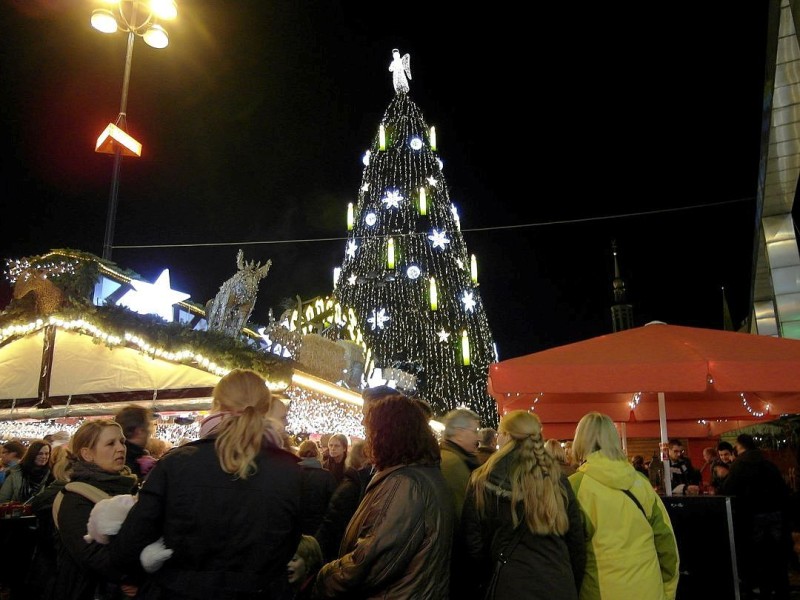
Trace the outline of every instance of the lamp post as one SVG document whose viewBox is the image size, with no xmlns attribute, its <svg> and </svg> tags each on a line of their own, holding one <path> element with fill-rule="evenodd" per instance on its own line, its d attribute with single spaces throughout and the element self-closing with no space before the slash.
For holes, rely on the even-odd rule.
<svg viewBox="0 0 800 600">
<path fill-rule="evenodd" d="M 127 134 L 127 101 L 134 43 L 136 36 L 141 36 L 149 46 L 156 48 L 165 48 L 168 44 L 168 34 L 158 21 L 174 19 L 178 13 L 174 0 L 106 0 L 110 8 L 100 8 L 93 11 L 90 24 L 99 31 L 110 34 L 120 30 L 128 34 L 126 58 L 119 113 L 115 122 L 109 124 L 97 140 L 96 152 L 114 154 L 114 159 L 102 258 L 107 260 L 111 258 L 118 196 L 120 167 L 123 156 L 140 156 L 142 147 L 140 143 Z"/>
</svg>

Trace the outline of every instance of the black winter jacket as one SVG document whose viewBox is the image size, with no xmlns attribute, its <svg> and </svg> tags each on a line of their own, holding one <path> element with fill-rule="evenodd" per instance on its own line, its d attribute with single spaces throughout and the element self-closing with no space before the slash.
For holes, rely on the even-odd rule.
<svg viewBox="0 0 800 600">
<path fill-rule="evenodd" d="M 306 535 L 314 535 L 322 520 L 328 507 L 329 502 L 337 486 L 336 478 L 332 473 L 322 468 L 321 462 L 313 458 L 305 458 L 299 463 L 302 469 L 303 477 L 302 507 L 301 514 L 301 532 Z"/>
<path fill-rule="evenodd" d="M 79 494 L 65 490 L 58 515 L 58 542 L 56 580 L 53 587 L 58 600 L 94 600 L 97 588 L 110 588 L 99 596 L 103 598 L 111 597 L 111 590 L 122 580 L 124 571 L 112 565 L 110 559 L 109 546 L 94 542 L 88 543 L 82 538 L 87 532 L 87 524 L 94 502 Z M 77 463 L 71 476 L 71 481 L 82 481 L 90 484 L 113 496 L 133 493 L 136 488 L 136 477 L 129 475 L 121 475 L 105 473 L 98 468 L 87 468 L 85 463 Z"/>
<path fill-rule="evenodd" d="M 215 450 L 213 436 L 175 448 L 161 458 L 147 477 L 139 492 L 139 499 L 111 544 L 112 563 L 125 570 L 136 566 L 143 548 L 163 536 L 165 545 L 174 553 L 149 579 L 140 592 L 140 598 L 177 600 L 195 598 L 222 600 L 269 599 L 278 598 L 288 584 L 286 567 L 298 546 L 300 535 L 301 470 L 296 456 L 279 448 L 265 446 L 257 457 L 257 472 L 244 480 L 222 471 Z"/>
<path fill-rule="evenodd" d="M 373 473 L 373 468 L 370 464 L 360 469 L 347 468 L 342 479 L 331 498 L 326 512 L 319 527 L 314 535 L 320 545 L 323 555 L 324 562 L 329 562 L 338 558 L 340 545 L 349 522 L 359 505 Z"/>
<path fill-rule="evenodd" d="M 523 521 L 524 532 L 502 568 L 493 597 L 497 599 L 536 600 L 543 598 L 550 600 L 577 600 L 586 564 L 586 552 L 583 528 L 579 506 L 568 480 L 559 470 L 557 475 L 562 489 L 566 495 L 569 529 L 564 536 L 533 534 Z M 507 459 L 496 464 L 487 481 L 485 515 L 479 515 L 475 503 L 475 487 L 470 483 L 464 506 L 461 523 L 466 543 L 466 550 L 474 562 L 472 571 L 463 576 L 478 574 L 476 578 L 483 586 L 487 584 L 499 555 L 515 538 L 510 501 L 511 485 L 507 469 Z"/>
</svg>

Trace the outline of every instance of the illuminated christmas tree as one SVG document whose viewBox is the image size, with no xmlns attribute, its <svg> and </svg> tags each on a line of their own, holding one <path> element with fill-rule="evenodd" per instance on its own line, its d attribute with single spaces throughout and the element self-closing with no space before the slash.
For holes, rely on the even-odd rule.
<svg viewBox="0 0 800 600">
<path fill-rule="evenodd" d="M 409 97 L 410 59 L 395 50 L 391 66 L 396 94 L 386 110 L 372 144 L 364 156 L 364 169 L 357 203 L 348 205 L 348 241 L 334 292 L 344 311 L 340 323 L 356 320 L 369 353 L 367 370 L 380 369 L 385 379 L 397 379 L 400 386 L 428 401 L 438 417 L 462 405 L 477 411 L 485 424 L 495 425 L 497 419 L 496 404 L 486 391 L 488 366 L 495 358 L 494 344 L 478 288 L 476 259 L 469 254 L 460 229 L 458 214 L 449 197 L 438 152 L 435 129 L 427 125 L 420 110 Z"/>
</svg>

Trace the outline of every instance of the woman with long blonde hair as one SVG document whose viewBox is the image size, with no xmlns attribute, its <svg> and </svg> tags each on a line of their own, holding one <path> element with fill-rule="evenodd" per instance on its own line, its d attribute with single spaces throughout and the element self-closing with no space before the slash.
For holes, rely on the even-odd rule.
<svg viewBox="0 0 800 600">
<path fill-rule="evenodd" d="M 138 566 L 140 551 L 161 537 L 173 554 L 147 581 L 140 592 L 143 599 L 235 598 L 239 600 L 282 597 L 287 587 L 286 566 L 297 548 L 300 536 L 301 471 L 297 457 L 284 449 L 282 437 L 269 415 L 274 400 L 263 377 L 253 371 L 236 369 L 224 376 L 214 388 L 211 413 L 201 424 L 200 439 L 172 449 L 157 462 L 139 491 L 139 498 L 111 545 L 112 563 L 125 570 Z"/>
<path fill-rule="evenodd" d="M 481 577 L 486 598 L 573 600 L 577 598 L 585 566 L 585 548 L 579 510 L 572 490 L 557 461 L 545 450 L 541 423 L 537 415 L 517 409 L 504 415 L 499 423 L 498 432 L 503 445 L 472 473 L 462 516 L 462 522 L 468 549 L 478 571 L 492 565 L 494 573 L 484 572 Z"/>
</svg>

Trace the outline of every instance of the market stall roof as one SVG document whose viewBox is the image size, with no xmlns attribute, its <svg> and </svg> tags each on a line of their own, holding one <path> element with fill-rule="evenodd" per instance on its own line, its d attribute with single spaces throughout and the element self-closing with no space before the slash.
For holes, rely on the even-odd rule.
<svg viewBox="0 0 800 600">
<path fill-rule="evenodd" d="M 654 323 L 645 326 L 593 338 L 493 364 L 489 373 L 489 391 L 496 399 L 501 413 L 520 408 L 537 412 L 544 423 L 577 423 L 585 413 L 596 410 L 610 415 L 615 422 L 641 423 L 645 422 L 729 419 L 773 419 L 782 414 L 800 412 L 800 341 L 767 336 Z M 659 405 L 658 395 L 665 399 L 664 411 Z"/>
<path fill-rule="evenodd" d="M 52 418 L 56 416 L 80 416 L 113 412 L 114 403 L 145 402 L 160 410 L 205 410 L 209 408 L 213 389 L 221 375 L 208 370 L 216 365 L 202 360 L 185 364 L 123 345 L 108 345 L 87 332 L 55 327 L 51 334 L 44 325 L 39 329 L 18 337 L 0 348 L 0 420 L 24 418 Z M 292 386 L 333 399 L 360 405 L 361 397 L 356 393 L 301 371 L 289 371 L 284 379 L 268 378 L 269 389 L 280 396 Z M 47 379 L 48 391 L 42 396 L 42 380 Z M 49 360 L 49 364 L 42 368 L 43 361 Z"/>
</svg>

